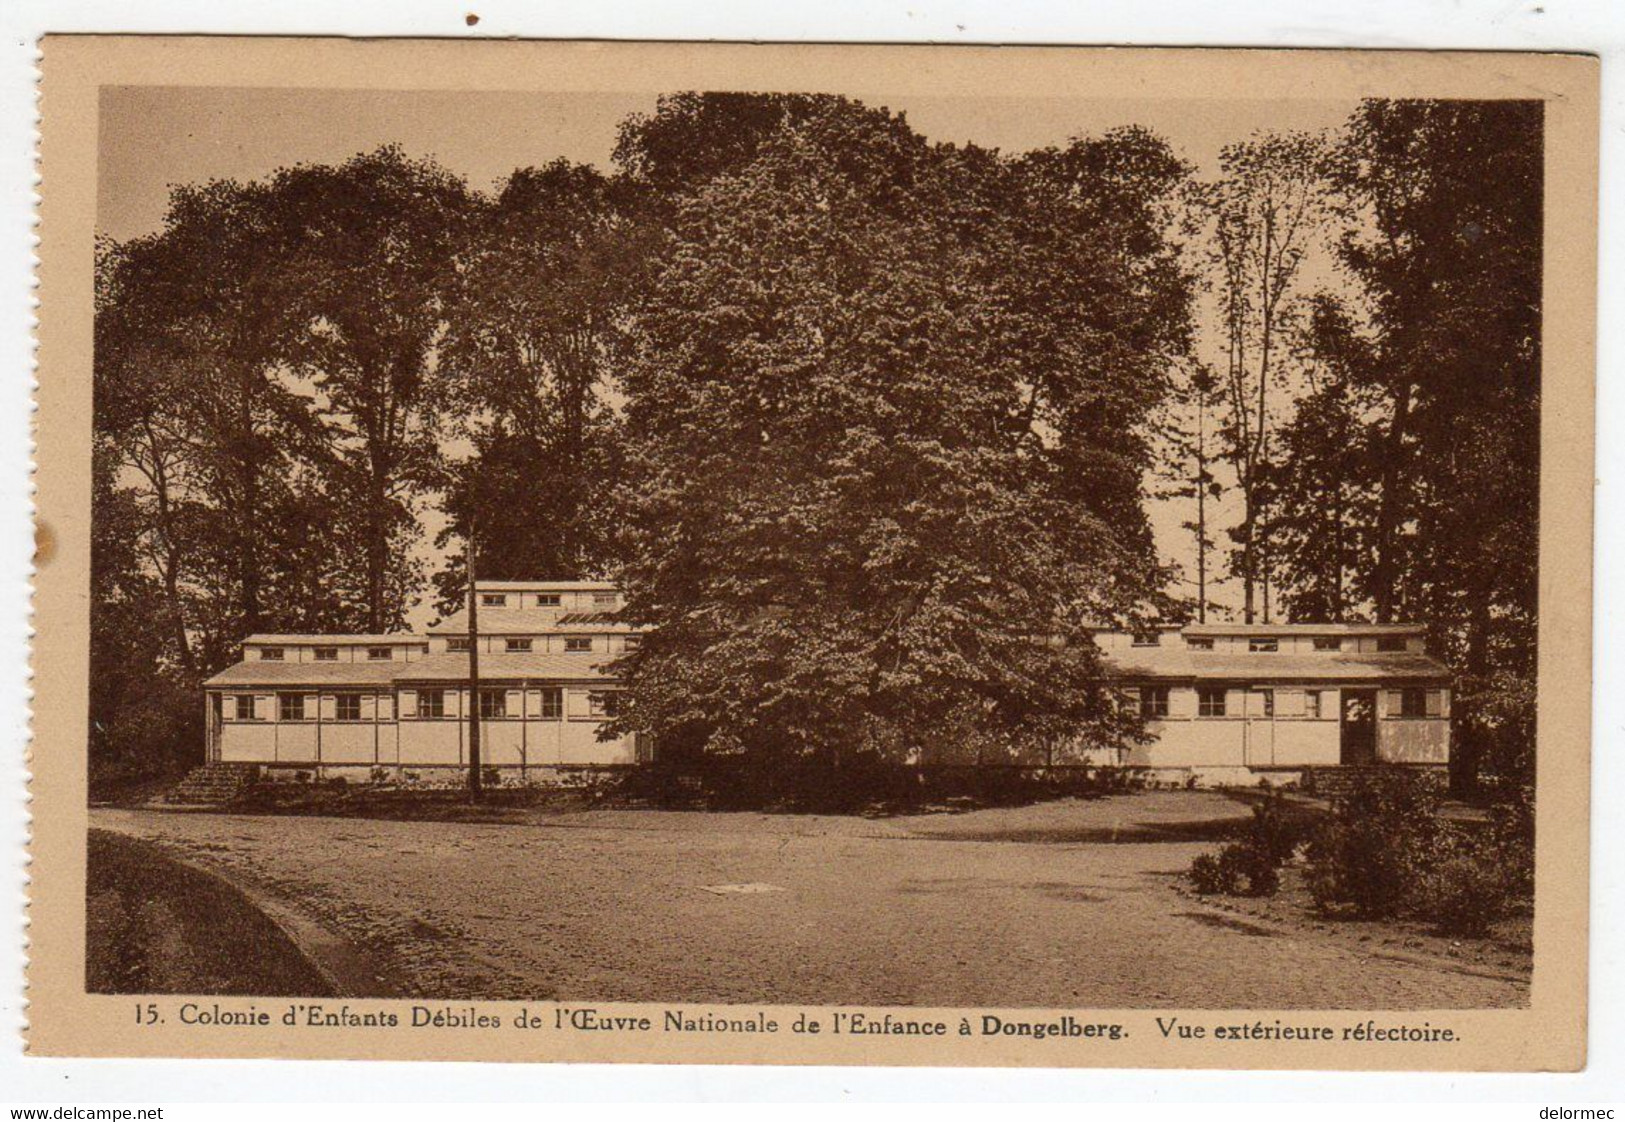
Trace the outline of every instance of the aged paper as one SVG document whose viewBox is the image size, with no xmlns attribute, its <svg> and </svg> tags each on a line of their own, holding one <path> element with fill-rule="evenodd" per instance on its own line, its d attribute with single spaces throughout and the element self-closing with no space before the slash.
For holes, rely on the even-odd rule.
<svg viewBox="0 0 1625 1122">
<path fill-rule="evenodd" d="M 918 1065 L 1569 1070 L 1585 1065 L 1597 66 L 1589 56 L 1424 52 L 717 45 L 52 36 L 43 46 L 38 498 L 28 1049 L 47 1055 Z M 1520 783 L 1534 780 L 1533 893 L 1518 883 Z"/>
</svg>

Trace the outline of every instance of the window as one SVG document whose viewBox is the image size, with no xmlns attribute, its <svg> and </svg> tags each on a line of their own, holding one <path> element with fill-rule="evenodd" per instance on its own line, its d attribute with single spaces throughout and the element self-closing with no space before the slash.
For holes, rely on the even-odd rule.
<svg viewBox="0 0 1625 1122">
<path fill-rule="evenodd" d="M 1419 688 L 1405 688 L 1401 693 L 1401 705 L 1400 716 L 1404 718 L 1424 718 L 1427 714 L 1426 698 L 1427 690 Z"/>
<path fill-rule="evenodd" d="M 470 640 L 466 637 L 454 637 L 447 640 L 447 651 L 450 653 L 467 653 L 470 649 Z"/>
<path fill-rule="evenodd" d="M 367 651 L 367 656 L 369 660 L 376 661 L 384 661 L 392 659 L 392 648 L 384 646 L 382 647 L 369 647 Z"/>
<path fill-rule="evenodd" d="M 505 607 L 507 602 L 507 598 L 505 594 L 497 593 L 485 593 L 480 596 L 481 606 L 498 608 Z"/>
<path fill-rule="evenodd" d="M 642 637 L 637 635 L 626 635 L 623 640 L 624 650 L 636 650 L 642 645 Z"/>
<path fill-rule="evenodd" d="M 305 714 L 304 695 L 295 693 L 278 693 L 278 702 L 279 720 L 284 722 L 305 720 Z"/>
<path fill-rule="evenodd" d="M 1133 634 L 1132 645 L 1136 647 L 1155 647 L 1160 646 L 1161 636 L 1159 632 L 1145 632 Z"/>
<path fill-rule="evenodd" d="M 1160 719 L 1168 717 L 1169 707 L 1169 687 L 1141 687 L 1139 696 L 1140 716 L 1144 719 Z"/>
<path fill-rule="evenodd" d="M 1249 651 L 1255 653 L 1264 653 L 1277 652 L 1279 648 L 1279 642 L 1277 638 L 1271 637 L 1262 637 L 1249 639 Z"/>
<path fill-rule="evenodd" d="M 1222 717 L 1226 715 L 1226 691 L 1221 688 L 1198 688 L 1198 715 L 1204 717 Z"/>
<path fill-rule="evenodd" d="M 260 649 L 260 659 L 263 661 L 284 661 L 284 650 L 279 647 L 268 647 Z"/>
<path fill-rule="evenodd" d="M 1212 638 L 1208 637 L 1193 637 L 1187 636 L 1185 641 L 1188 649 L 1203 651 L 1210 651 L 1214 649 L 1214 642 Z"/>
<path fill-rule="evenodd" d="M 482 689 L 480 693 L 479 702 L 480 715 L 482 719 L 490 719 L 505 718 L 507 714 L 506 707 L 506 691 L 499 689 Z"/>
<path fill-rule="evenodd" d="M 426 689 L 419 692 L 418 716 L 424 718 L 443 718 L 445 714 L 445 691 L 441 689 Z"/>
<path fill-rule="evenodd" d="M 1382 636 L 1377 639 L 1377 652 L 1390 653 L 1403 652 L 1407 650 L 1407 642 L 1404 636 Z"/>
<path fill-rule="evenodd" d="M 354 693 L 343 693 L 336 695 L 336 709 L 335 713 L 337 721 L 358 721 L 362 720 L 361 711 L 361 695 Z"/>
<path fill-rule="evenodd" d="M 583 653 L 592 651 L 592 638 L 587 636 L 574 636 L 564 638 L 564 650 L 569 653 Z"/>
<path fill-rule="evenodd" d="M 250 721 L 255 719 L 254 696 L 250 694 L 236 695 L 235 706 L 236 719 L 240 721 Z"/>
<path fill-rule="evenodd" d="M 618 602 L 618 594 L 613 592 L 598 592 L 593 594 L 593 603 L 595 607 L 601 607 L 612 608 L 616 606 Z"/>
<path fill-rule="evenodd" d="M 1305 692 L 1305 714 L 1307 718 L 1318 719 L 1322 716 L 1321 705 L 1321 692 L 1316 690 L 1311 690 Z"/>
<path fill-rule="evenodd" d="M 590 715 L 612 718 L 618 714 L 619 708 L 619 692 L 605 691 L 591 691 L 588 696 Z"/>
<path fill-rule="evenodd" d="M 1342 647 L 1342 638 L 1337 636 L 1315 636 L 1312 641 L 1314 651 L 1340 651 Z"/>
<path fill-rule="evenodd" d="M 558 688 L 545 688 L 540 691 L 540 718 L 546 720 L 558 720 L 562 718 L 563 712 L 563 703 L 562 690 Z"/>
<path fill-rule="evenodd" d="M 336 647 L 327 646 L 329 647 L 318 647 L 314 648 L 314 659 L 317 661 L 337 661 L 338 651 Z"/>
<path fill-rule="evenodd" d="M 506 650 L 511 653 L 529 653 L 532 649 L 532 639 L 528 638 L 507 638 L 505 645 Z"/>
<path fill-rule="evenodd" d="M 536 595 L 536 606 L 540 608 L 560 607 L 562 603 L 562 598 L 560 594 L 556 593 L 542 593 Z"/>
</svg>

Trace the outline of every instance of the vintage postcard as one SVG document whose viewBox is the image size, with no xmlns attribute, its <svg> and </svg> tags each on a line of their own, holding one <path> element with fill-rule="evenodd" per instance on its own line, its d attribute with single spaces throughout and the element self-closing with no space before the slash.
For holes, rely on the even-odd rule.
<svg viewBox="0 0 1625 1122">
<path fill-rule="evenodd" d="M 1586 1063 L 1592 428 L 1598 65 L 1585 55 L 54 36 L 43 43 L 36 613 L 28 1048 L 45 1055 L 919 1065 L 1570 1070 Z"/>
</svg>

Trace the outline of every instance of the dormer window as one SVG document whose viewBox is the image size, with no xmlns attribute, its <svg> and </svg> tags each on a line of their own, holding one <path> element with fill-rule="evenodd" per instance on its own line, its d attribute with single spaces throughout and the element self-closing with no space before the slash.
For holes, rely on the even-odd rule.
<svg viewBox="0 0 1625 1122">
<path fill-rule="evenodd" d="M 336 647 L 327 646 L 329 647 L 318 647 L 314 648 L 313 655 L 315 661 L 337 661 L 338 651 Z"/>
<path fill-rule="evenodd" d="M 508 638 L 505 643 L 505 648 L 507 652 L 514 653 L 529 653 L 532 649 L 532 639 L 528 638 Z"/>
<path fill-rule="evenodd" d="M 1188 649 L 1202 651 L 1212 651 L 1214 648 L 1214 640 L 1210 637 L 1201 637 L 1187 636 L 1185 641 Z"/>
<path fill-rule="evenodd" d="M 1402 636 L 1382 636 L 1377 639 L 1377 652 L 1392 653 L 1405 652 L 1408 648 L 1406 638 Z"/>
<path fill-rule="evenodd" d="M 616 593 L 612 592 L 599 592 L 593 594 L 593 603 L 595 607 L 607 608 L 611 608 L 615 607 L 618 601 L 618 597 Z"/>
<path fill-rule="evenodd" d="M 1161 632 L 1143 632 L 1134 634 L 1132 638 L 1132 646 L 1137 647 L 1157 647 L 1161 645 Z"/>
<path fill-rule="evenodd" d="M 1274 637 L 1258 637 L 1249 639 L 1249 651 L 1253 653 L 1272 653 L 1279 651 L 1279 640 Z"/>
<path fill-rule="evenodd" d="M 562 598 L 561 594 L 555 593 L 541 593 L 536 595 L 536 606 L 539 608 L 555 608 L 562 606 Z"/>
<path fill-rule="evenodd" d="M 467 653 L 470 649 L 470 640 L 466 637 L 453 637 L 447 639 L 447 651 L 450 653 Z"/>
<path fill-rule="evenodd" d="M 1315 636 L 1312 641 L 1314 650 L 1321 652 L 1333 652 L 1342 650 L 1342 638 L 1337 636 Z"/>
<path fill-rule="evenodd" d="M 266 647 L 260 649 L 259 658 L 263 661 L 284 661 L 285 655 L 284 649 L 279 647 Z"/>
<path fill-rule="evenodd" d="M 367 658 L 372 661 L 386 661 L 392 659 L 392 648 L 387 646 L 380 647 L 369 647 L 367 650 Z"/>
<path fill-rule="evenodd" d="M 586 653 L 592 651 L 592 639 L 587 636 L 574 636 L 564 638 L 564 650 L 568 653 Z"/>
<path fill-rule="evenodd" d="M 505 594 L 499 593 L 485 593 L 480 596 L 481 606 L 485 607 L 500 608 L 505 607 L 507 602 L 507 598 Z"/>
</svg>

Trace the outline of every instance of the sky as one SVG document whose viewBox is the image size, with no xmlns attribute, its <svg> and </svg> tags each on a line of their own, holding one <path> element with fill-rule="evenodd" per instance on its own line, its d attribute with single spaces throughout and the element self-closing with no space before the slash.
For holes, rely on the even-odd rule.
<svg viewBox="0 0 1625 1122">
<path fill-rule="evenodd" d="M 558 158 L 610 168 L 618 126 L 629 114 L 653 110 L 653 94 L 179 87 L 104 87 L 101 93 L 97 209 L 97 232 L 121 241 L 161 229 L 171 187 L 216 179 L 255 180 L 297 163 L 333 163 L 393 142 L 415 157 L 432 157 L 480 191 L 493 190 L 516 168 L 542 165 Z M 1215 174 L 1222 146 L 1263 131 L 1335 129 L 1347 120 L 1358 104 L 1348 99 L 1241 100 L 898 96 L 879 90 L 852 90 L 851 97 L 904 113 L 914 128 L 933 141 L 968 142 L 1016 153 L 1136 123 L 1160 135 L 1204 177 Z M 1182 504 L 1161 501 L 1150 504 L 1151 523 L 1163 558 L 1194 572 L 1194 554 Z M 1240 590 L 1223 586 L 1209 590 L 1220 606 L 1234 602 Z"/>
</svg>

